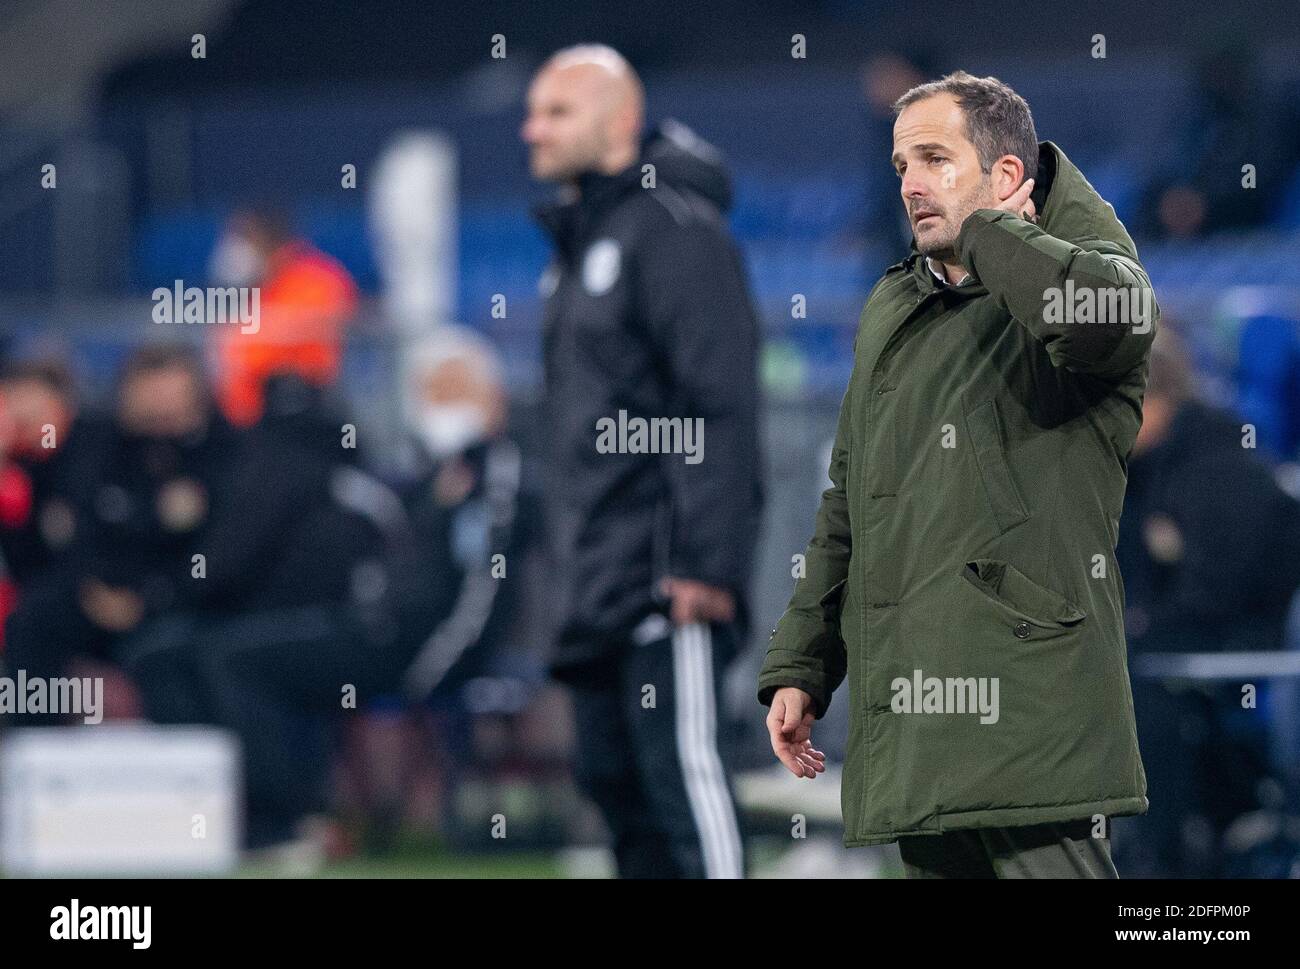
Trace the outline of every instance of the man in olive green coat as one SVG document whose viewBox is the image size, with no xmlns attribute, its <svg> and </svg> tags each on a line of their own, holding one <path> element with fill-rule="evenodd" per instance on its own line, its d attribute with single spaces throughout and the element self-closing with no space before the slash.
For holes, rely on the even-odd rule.
<svg viewBox="0 0 1300 969">
<path fill-rule="evenodd" d="M 888 270 L 867 298 L 855 342 L 853 372 L 841 409 L 826 489 L 791 602 L 774 630 L 758 685 L 775 753 L 796 776 L 813 778 L 825 768 L 809 732 L 845 678 L 851 712 L 841 796 L 846 846 L 898 842 L 909 877 L 1115 877 L 1107 834 L 1109 818 L 1146 811 L 1146 780 L 1137 745 L 1122 619 L 1123 587 L 1114 556 L 1129 454 L 1141 422 L 1141 405 L 1158 312 L 1132 240 L 1107 204 L 1057 146 L 1038 142 L 1028 105 L 1004 83 L 959 72 L 911 91 L 897 102 L 893 160 L 918 250 Z"/>
</svg>

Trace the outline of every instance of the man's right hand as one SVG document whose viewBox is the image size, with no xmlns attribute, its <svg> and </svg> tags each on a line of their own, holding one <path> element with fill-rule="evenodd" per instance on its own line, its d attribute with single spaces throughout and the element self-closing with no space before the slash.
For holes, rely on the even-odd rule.
<svg viewBox="0 0 1300 969">
<path fill-rule="evenodd" d="M 815 717 L 812 696 L 797 687 L 785 687 L 777 690 L 773 697 L 766 723 L 768 727 L 773 750 L 780 761 L 798 777 L 812 778 L 825 770 L 825 754 L 813 748 L 810 738 L 811 727 Z"/>
</svg>

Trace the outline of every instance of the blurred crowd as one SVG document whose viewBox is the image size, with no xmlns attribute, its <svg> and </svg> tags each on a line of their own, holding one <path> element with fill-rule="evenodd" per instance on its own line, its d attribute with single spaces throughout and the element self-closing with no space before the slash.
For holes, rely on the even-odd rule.
<svg viewBox="0 0 1300 969">
<path fill-rule="evenodd" d="M 103 675 L 108 679 L 108 717 L 143 717 L 161 724 L 214 724 L 232 731 L 242 744 L 246 775 L 247 845 L 254 848 L 291 842 L 303 821 L 327 809 L 341 712 L 382 706 L 385 697 L 418 704 L 490 669 L 491 655 L 473 648 L 482 640 L 500 641 L 515 584 L 498 582 L 489 572 L 494 556 L 517 567 L 528 516 L 519 516 L 519 455 L 505 435 L 506 396 L 493 353 L 473 334 L 449 326 L 411 344 L 403 356 L 405 458 L 401 471 L 381 478 L 367 470 L 365 429 L 353 424 L 336 386 L 345 325 L 356 300 L 343 269 L 263 214 L 234 216 L 216 254 L 226 278 L 263 287 L 259 333 L 215 329 L 209 346 L 154 342 L 134 350 L 118 375 L 112 401 L 100 408 L 85 405 L 67 361 L 50 355 L 9 360 L 0 375 L 0 546 L 3 552 L 4 667 L 32 676 Z M 18 727 L 59 722 L 51 713 L 28 713 L 4 719 Z"/>
</svg>

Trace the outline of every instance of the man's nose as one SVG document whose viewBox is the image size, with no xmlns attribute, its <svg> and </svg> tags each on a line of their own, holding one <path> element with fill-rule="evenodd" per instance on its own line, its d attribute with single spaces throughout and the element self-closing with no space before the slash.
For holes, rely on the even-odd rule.
<svg viewBox="0 0 1300 969">
<path fill-rule="evenodd" d="M 921 197 L 928 193 L 923 179 L 918 175 L 914 175 L 909 169 L 902 178 L 900 190 L 905 201 Z"/>
</svg>

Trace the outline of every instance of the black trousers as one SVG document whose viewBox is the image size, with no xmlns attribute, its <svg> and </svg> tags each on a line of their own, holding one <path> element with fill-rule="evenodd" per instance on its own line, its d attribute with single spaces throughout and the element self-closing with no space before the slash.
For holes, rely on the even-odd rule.
<svg viewBox="0 0 1300 969">
<path fill-rule="evenodd" d="M 162 618 L 118 647 L 117 657 L 139 687 L 147 716 L 155 722 L 169 724 L 211 724 L 228 728 L 239 739 L 243 754 L 246 807 L 246 846 L 260 848 L 294 837 L 297 820 L 326 808 L 335 722 L 341 713 L 344 687 L 354 686 L 358 704 L 368 699 L 367 676 L 373 663 L 364 638 L 341 606 L 309 606 L 226 617 L 179 615 Z"/>
<path fill-rule="evenodd" d="M 6 622 L 4 651 L 0 656 L 0 674 L 14 677 L 22 669 L 29 679 L 66 677 L 70 661 L 89 657 L 99 660 L 110 660 L 113 645 L 120 637 L 97 627 L 84 615 L 78 605 L 79 580 L 72 573 L 59 573 L 41 578 L 22 590 L 17 606 Z M 54 713 L 16 713 L 0 717 L 0 727 L 46 727 L 78 722 L 78 718 Z"/>
<path fill-rule="evenodd" d="M 576 779 L 581 789 L 597 803 L 611 832 L 620 878 L 743 878 L 744 872 L 743 846 L 732 787 L 719 749 L 717 723 L 721 674 L 735 647 L 733 627 L 702 624 L 675 626 L 656 615 L 636 631 L 620 638 L 606 660 L 584 667 L 579 675 L 565 676 L 573 689 L 577 738 Z"/>
</svg>

